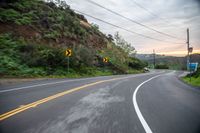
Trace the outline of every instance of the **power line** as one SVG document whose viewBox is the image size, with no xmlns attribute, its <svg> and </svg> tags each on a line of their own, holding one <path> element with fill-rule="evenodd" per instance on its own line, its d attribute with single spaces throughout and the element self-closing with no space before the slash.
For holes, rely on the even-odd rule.
<svg viewBox="0 0 200 133">
<path fill-rule="evenodd" d="M 105 7 L 95 2 L 90 0 L 85 0 L 88 1 L 90 3 L 102 8 L 116 15 L 121 17 L 134 23 L 139 25 L 148 29 L 156 32 L 163 35 L 173 38 L 179 39 L 179 40 L 181 39 L 172 35 L 170 35 L 166 33 L 162 32 L 148 26 L 134 20 L 130 18 L 124 16 L 120 14 Z"/>
<path fill-rule="evenodd" d="M 163 18 L 152 12 L 140 4 L 134 0 L 131 1 L 137 6 L 149 13 L 151 15 L 158 18 L 164 22 L 169 24 L 171 22 L 167 20 L 168 19 Z M 171 26 L 178 28 L 173 24 L 168 25 Z M 184 38 L 180 38 L 178 39 L 182 39 Z"/>
<path fill-rule="evenodd" d="M 103 20 L 90 15 L 77 10 L 73 10 L 75 11 L 86 16 L 90 17 L 99 21 L 107 24 L 112 26 L 123 30 L 133 34 L 137 34 L 138 36 L 142 36 L 142 37 L 154 40 L 159 41 L 165 42 L 168 43 L 180 44 L 184 44 L 185 43 L 180 43 L 174 42 L 166 41 L 159 39 L 144 35 L 130 30 L 124 28 L 117 25 L 111 23 Z"/>
<path fill-rule="evenodd" d="M 139 4 L 139 3 L 134 0 L 131 1 L 135 3 L 134 4 L 141 8 L 147 12 L 151 15 L 155 17 L 157 17 L 168 23 L 169 23 L 169 21 L 164 19 L 165 18 L 162 18 L 157 15 L 153 13 L 149 10 L 143 6 Z"/>
</svg>

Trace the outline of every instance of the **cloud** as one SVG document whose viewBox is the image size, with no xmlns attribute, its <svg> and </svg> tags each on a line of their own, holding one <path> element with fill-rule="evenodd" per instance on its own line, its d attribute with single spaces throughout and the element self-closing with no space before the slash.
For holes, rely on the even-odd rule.
<svg viewBox="0 0 200 133">
<path fill-rule="evenodd" d="M 111 13 L 84 0 L 65 0 L 72 8 L 91 15 L 109 22 L 120 26 L 138 33 L 142 34 L 167 41 L 174 42 L 186 42 L 186 29 L 190 27 L 190 37 L 191 43 L 196 50 L 200 50 L 200 28 L 199 30 L 200 22 L 200 0 L 147 0 L 134 0 L 139 4 L 148 10 L 148 11 L 145 10 L 136 5 L 133 0 L 95 0 L 95 2 L 100 4 L 112 10 L 148 26 L 168 34 L 182 38 L 179 40 L 162 35 L 150 30 L 133 23 Z M 157 49 L 158 52 L 170 52 L 176 50 L 186 50 L 186 44 L 181 46 L 178 44 L 160 42 L 153 40 L 145 38 L 129 33 L 118 28 L 113 27 L 86 16 L 89 22 L 99 24 L 100 30 L 106 34 L 113 34 L 117 31 L 128 41 L 134 46 L 139 53 L 151 53 L 153 49 Z"/>
</svg>

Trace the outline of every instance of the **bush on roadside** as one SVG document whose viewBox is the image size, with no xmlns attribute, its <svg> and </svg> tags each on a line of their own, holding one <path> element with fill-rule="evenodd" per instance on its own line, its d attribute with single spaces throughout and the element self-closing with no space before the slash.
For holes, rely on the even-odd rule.
<svg viewBox="0 0 200 133">
<path fill-rule="evenodd" d="M 0 20 L 4 22 L 10 21 L 14 21 L 19 18 L 21 17 L 21 16 L 20 12 L 17 11 L 13 9 L 4 9 L 0 8 Z"/>
<path fill-rule="evenodd" d="M 169 69 L 169 66 L 166 64 L 157 64 L 155 67 L 155 69 Z"/>
<path fill-rule="evenodd" d="M 130 59 L 129 57 L 129 64 L 128 65 L 130 68 L 139 70 L 144 68 L 144 67 L 148 66 L 148 63 L 140 60 L 136 58 L 131 57 Z"/>
</svg>

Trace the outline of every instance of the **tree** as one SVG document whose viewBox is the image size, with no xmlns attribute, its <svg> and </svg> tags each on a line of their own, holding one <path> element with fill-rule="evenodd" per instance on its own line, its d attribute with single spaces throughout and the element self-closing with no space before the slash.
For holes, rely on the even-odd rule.
<svg viewBox="0 0 200 133">
<path fill-rule="evenodd" d="M 65 9 L 69 9 L 70 8 L 69 4 L 68 6 L 65 0 L 45 0 L 49 3 L 54 3 L 58 6 Z"/>
<path fill-rule="evenodd" d="M 125 52 L 129 55 L 136 53 L 135 48 L 131 45 L 132 44 L 128 42 L 124 39 L 123 39 L 121 35 L 119 35 L 119 32 L 116 32 L 114 36 L 115 42 L 115 44 L 123 49 L 124 51 Z"/>
<path fill-rule="evenodd" d="M 114 39 L 112 35 L 110 34 L 109 33 L 107 37 L 108 39 L 108 40 L 112 42 L 113 40 L 114 42 Z"/>
<path fill-rule="evenodd" d="M 92 27 L 95 31 L 99 31 L 99 26 L 96 24 L 92 23 L 91 25 Z"/>
</svg>

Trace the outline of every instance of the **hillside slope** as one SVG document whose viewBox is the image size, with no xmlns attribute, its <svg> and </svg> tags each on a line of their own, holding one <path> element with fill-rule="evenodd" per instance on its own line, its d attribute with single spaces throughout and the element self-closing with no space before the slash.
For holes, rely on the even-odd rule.
<svg viewBox="0 0 200 133">
<path fill-rule="evenodd" d="M 63 3 L 58 6 L 52 2 L 48 3 L 43 1 L 35 0 L 28 1 L 26 0 L 17 0 L 13 2 L 10 0 L 10 2 L 6 2 L 4 1 L 0 3 L 0 48 L 2 49 L 0 55 L 0 75 L 5 77 L 14 76 L 30 77 L 31 76 L 50 76 L 61 75 L 71 77 L 69 76 L 92 75 L 99 75 L 116 74 L 134 72 L 139 72 L 144 67 L 144 63 L 137 59 L 129 57 L 129 54 L 120 46 L 115 44 L 114 41 L 101 32 L 99 30 L 97 25 L 89 24 L 84 16 L 76 13 L 65 3 Z M 73 53 L 70 58 L 69 65 L 70 66 L 69 73 L 67 71 L 67 58 L 65 55 L 65 51 L 67 48 L 71 48 Z M 103 62 L 103 57 L 108 57 L 110 62 L 106 63 Z"/>
<path fill-rule="evenodd" d="M 168 65 L 170 69 L 172 69 L 185 70 L 186 68 L 187 56 L 183 57 L 166 56 L 162 55 L 157 55 L 155 56 L 156 62 L 156 64 L 164 64 Z M 153 58 L 153 54 L 139 54 L 135 56 L 140 59 L 148 62 L 150 66 L 151 65 L 152 65 L 154 61 Z M 200 54 L 196 53 L 198 54 L 191 54 L 190 56 L 191 62 L 198 62 L 200 65 Z"/>
</svg>

